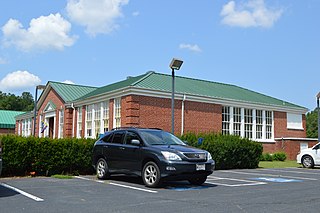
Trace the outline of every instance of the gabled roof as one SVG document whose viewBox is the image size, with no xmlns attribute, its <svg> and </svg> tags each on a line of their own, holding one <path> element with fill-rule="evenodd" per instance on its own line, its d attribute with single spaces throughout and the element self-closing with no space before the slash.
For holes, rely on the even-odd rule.
<svg viewBox="0 0 320 213">
<path fill-rule="evenodd" d="M 2 110 L 0 110 L 0 128 L 7 128 L 14 129 L 15 127 L 16 122 L 15 120 L 15 116 L 25 113 L 26 112 L 18 111 Z"/>
<path fill-rule="evenodd" d="M 300 106 L 269 96 L 250 90 L 237 86 L 229 84 L 226 84 L 203 80 L 177 76 L 175 78 L 175 91 L 177 94 L 181 94 L 204 97 L 213 99 L 251 104 L 284 108 L 289 108 L 304 111 L 308 110 L 304 107 Z M 169 93 L 171 92 L 172 76 L 170 75 L 153 72 L 148 72 L 145 74 L 134 77 L 130 77 L 125 80 L 102 87 L 97 89 L 78 99 L 78 101 L 88 99 L 95 96 L 99 96 L 116 90 L 130 88 L 137 88 L 164 92 Z"/>
<path fill-rule="evenodd" d="M 81 85 L 69 84 L 57 82 L 49 81 L 47 85 L 51 86 L 58 94 L 64 101 L 66 103 L 71 102 L 79 98 L 84 96 L 89 93 L 97 89 L 97 87 L 85 86 Z"/>
</svg>

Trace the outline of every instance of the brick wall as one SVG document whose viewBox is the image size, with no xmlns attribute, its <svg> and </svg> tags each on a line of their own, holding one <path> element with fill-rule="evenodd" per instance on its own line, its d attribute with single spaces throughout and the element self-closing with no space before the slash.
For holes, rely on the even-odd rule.
<svg viewBox="0 0 320 213">
<path fill-rule="evenodd" d="M 306 118 L 304 114 L 302 120 L 303 122 L 303 129 L 305 130 L 297 130 L 287 129 L 287 113 L 285 112 L 274 112 L 274 132 L 275 138 L 290 137 L 305 138 L 306 136 Z"/>
<path fill-rule="evenodd" d="M 0 135 L 3 134 L 15 134 L 15 129 L 1 128 L 0 129 Z"/>
</svg>

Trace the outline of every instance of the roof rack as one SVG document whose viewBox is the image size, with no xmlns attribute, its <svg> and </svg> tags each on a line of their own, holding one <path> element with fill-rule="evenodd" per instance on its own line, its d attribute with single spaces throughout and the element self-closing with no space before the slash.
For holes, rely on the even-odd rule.
<svg viewBox="0 0 320 213">
<path fill-rule="evenodd" d="M 110 131 L 125 129 L 150 129 L 159 130 L 163 130 L 161 128 L 153 127 L 117 127 L 115 128 L 114 128 Z"/>
</svg>

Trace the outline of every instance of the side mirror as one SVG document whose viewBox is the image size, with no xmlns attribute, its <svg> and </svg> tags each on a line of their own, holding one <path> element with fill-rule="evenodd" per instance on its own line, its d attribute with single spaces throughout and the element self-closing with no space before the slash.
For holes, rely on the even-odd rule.
<svg viewBox="0 0 320 213">
<path fill-rule="evenodd" d="M 138 145 L 136 146 L 140 145 L 140 141 L 136 139 L 132 139 L 131 142 L 132 145 Z"/>
</svg>

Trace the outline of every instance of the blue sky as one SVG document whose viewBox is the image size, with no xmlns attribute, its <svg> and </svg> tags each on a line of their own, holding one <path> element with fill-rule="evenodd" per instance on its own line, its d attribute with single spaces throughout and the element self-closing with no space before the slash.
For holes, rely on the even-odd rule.
<svg viewBox="0 0 320 213">
<path fill-rule="evenodd" d="M 0 91 L 19 95 L 23 91 L 28 91 L 34 94 L 35 85 L 45 84 L 49 81 L 67 82 L 84 85 L 101 86 L 122 80 L 129 76 L 139 75 L 151 70 L 157 72 L 171 74 L 169 63 L 173 57 L 185 60 L 181 70 L 177 71 L 177 75 L 236 85 L 300 105 L 313 110 L 316 105 L 316 95 L 320 90 L 320 12 L 320 0 L 242 0 L 238 1 L 222 0 L 158 0 L 48 0 L 44 1 L 36 0 L 23 1 L 19 0 L 4 0 L 0 4 Z"/>
</svg>

